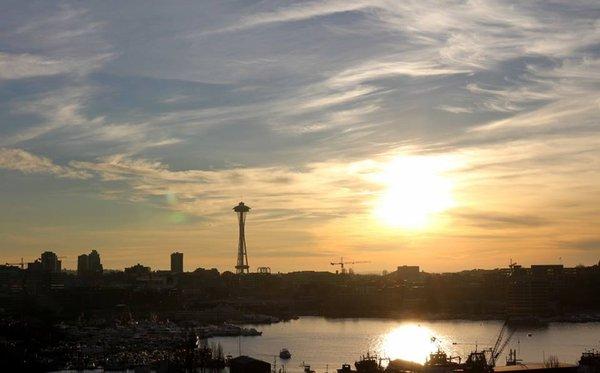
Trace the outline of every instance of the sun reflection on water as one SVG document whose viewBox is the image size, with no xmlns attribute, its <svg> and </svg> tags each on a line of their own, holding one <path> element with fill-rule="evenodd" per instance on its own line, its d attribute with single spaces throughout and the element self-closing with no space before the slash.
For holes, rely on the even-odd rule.
<svg viewBox="0 0 600 373">
<path fill-rule="evenodd" d="M 421 363 L 425 362 L 430 353 L 435 352 L 438 347 L 437 340 L 433 331 L 427 327 L 414 323 L 407 323 L 391 329 L 387 333 L 381 337 L 377 348 L 379 356 L 390 358 L 391 360 L 400 359 Z"/>
</svg>

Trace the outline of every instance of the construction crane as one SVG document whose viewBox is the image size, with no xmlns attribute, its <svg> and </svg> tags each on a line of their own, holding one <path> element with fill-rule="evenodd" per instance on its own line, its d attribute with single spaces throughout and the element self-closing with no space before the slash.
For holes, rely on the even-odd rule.
<svg viewBox="0 0 600 373">
<path fill-rule="evenodd" d="M 513 329 L 509 330 L 508 324 L 510 320 L 506 319 L 501 329 L 495 344 L 491 351 L 489 366 L 494 367 L 497 359 L 506 347 L 517 329 Z"/>
<path fill-rule="evenodd" d="M 500 331 L 497 339 L 493 347 L 478 351 L 477 347 L 477 343 L 467 343 L 453 342 L 452 345 L 475 345 L 475 351 L 471 352 L 466 362 L 467 367 L 472 370 L 481 370 L 487 372 L 491 372 L 495 366 L 497 360 L 508 344 L 516 331 L 516 329 L 510 329 L 508 325 L 510 320 L 506 319 Z M 489 353 L 489 359 L 487 359 L 487 353 Z"/>
<path fill-rule="evenodd" d="M 339 262 L 333 262 L 329 263 L 333 266 L 338 265 L 340 266 L 340 271 L 342 274 L 346 274 L 345 265 L 349 264 L 353 264 L 370 263 L 370 261 L 355 261 L 345 262 L 343 258 L 344 257 L 341 257 Z"/>
<path fill-rule="evenodd" d="M 22 269 L 24 269 L 24 265 L 25 265 L 23 258 L 21 258 L 21 261 L 17 263 L 5 263 L 5 265 L 10 266 L 18 266 Z"/>
</svg>

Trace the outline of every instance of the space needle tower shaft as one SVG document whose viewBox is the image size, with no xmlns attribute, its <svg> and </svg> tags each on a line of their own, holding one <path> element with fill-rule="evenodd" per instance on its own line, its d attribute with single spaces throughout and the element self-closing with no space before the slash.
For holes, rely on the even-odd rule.
<svg viewBox="0 0 600 373">
<path fill-rule="evenodd" d="M 249 211 L 250 207 L 246 206 L 242 201 L 232 209 L 237 213 L 239 226 L 239 231 L 238 250 L 236 267 L 236 273 L 239 274 L 249 273 L 249 268 L 247 254 L 247 250 L 245 236 L 245 221 L 246 215 Z"/>
</svg>

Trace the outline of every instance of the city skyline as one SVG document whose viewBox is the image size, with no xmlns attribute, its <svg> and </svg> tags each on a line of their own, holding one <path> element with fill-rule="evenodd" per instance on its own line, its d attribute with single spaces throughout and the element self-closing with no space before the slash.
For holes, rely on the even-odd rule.
<svg viewBox="0 0 600 373">
<path fill-rule="evenodd" d="M 233 271 L 238 247 L 238 223 L 230 208 L 242 200 L 253 208 L 246 220 L 247 251 L 252 270 L 265 265 L 275 271 L 334 270 L 329 262 L 337 258 L 369 262 L 356 267 L 356 272 L 377 272 L 414 264 L 429 272 L 505 267 L 511 259 L 521 264 L 595 265 L 600 257 L 599 27 L 597 6 L 585 1 L 522 4 L 497 1 L 449 2 L 444 8 L 429 2 L 364 1 L 222 3 L 218 2 L 164 3 L 91 1 L 26 3 L 2 1 L 0 62 L 0 262 L 31 261 L 50 250 L 61 256 L 62 268 L 76 269 L 79 255 L 98 249 L 105 268 L 121 269 L 138 263 L 167 270 L 171 252 L 185 253 L 185 270 L 201 267 Z"/>
</svg>

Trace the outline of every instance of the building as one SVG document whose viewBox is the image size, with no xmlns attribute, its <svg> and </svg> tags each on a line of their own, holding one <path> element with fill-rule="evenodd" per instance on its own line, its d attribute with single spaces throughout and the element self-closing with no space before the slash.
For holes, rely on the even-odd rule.
<svg viewBox="0 0 600 373">
<path fill-rule="evenodd" d="M 151 268 L 146 266 L 144 266 L 138 263 L 139 264 L 133 265 L 135 266 L 125 268 L 124 271 L 125 274 L 139 276 L 150 275 L 151 273 Z"/>
<path fill-rule="evenodd" d="M 89 258 L 87 254 L 83 254 L 78 256 L 77 267 L 77 273 L 79 276 L 83 276 L 89 273 Z"/>
<path fill-rule="evenodd" d="M 22 290 L 23 286 L 23 270 L 18 267 L 9 265 L 0 265 L 0 289 L 5 292 L 2 294 L 6 296 L 6 291 L 15 291 Z"/>
<path fill-rule="evenodd" d="M 90 275 L 95 275 L 103 273 L 103 266 L 102 266 L 99 253 L 95 250 L 91 250 L 90 254 L 81 254 L 78 258 L 77 272 L 79 276 Z"/>
<path fill-rule="evenodd" d="M 183 273 L 183 253 L 175 252 L 171 254 L 171 273 Z"/>
<path fill-rule="evenodd" d="M 89 272 L 95 274 L 101 274 L 103 271 L 103 266 L 102 266 L 99 253 L 95 250 L 92 250 L 90 254 L 88 256 L 89 268 Z"/>
<path fill-rule="evenodd" d="M 47 272 L 56 273 L 61 272 L 61 262 L 56 254 L 49 251 L 47 251 L 41 254 L 41 266 L 43 271 Z"/>
<path fill-rule="evenodd" d="M 230 360 L 230 373 L 271 373 L 271 364 L 267 362 L 256 359 L 246 356 L 239 356 Z"/>
<path fill-rule="evenodd" d="M 508 299 L 507 310 L 509 315 L 515 317 L 526 317 L 548 316 L 554 314 L 558 311 L 558 301 L 560 291 L 564 285 L 564 269 L 562 265 L 532 265 L 530 269 L 524 268 L 516 264 L 511 264 L 510 269 L 508 292 Z"/>
<path fill-rule="evenodd" d="M 38 259 L 37 259 L 33 262 L 31 262 L 27 264 L 27 271 L 30 272 L 41 272 L 42 270 L 42 264 L 40 260 Z"/>
<path fill-rule="evenodd" d="M 402 281 L 412 281 L 410 282 L 418 281 L 420 276 L 420 267 L 418 266 L 410 266 L 405 265 L 401 266 L 398 266 L 396 271 L 398 279 Z"/>
</svg>

